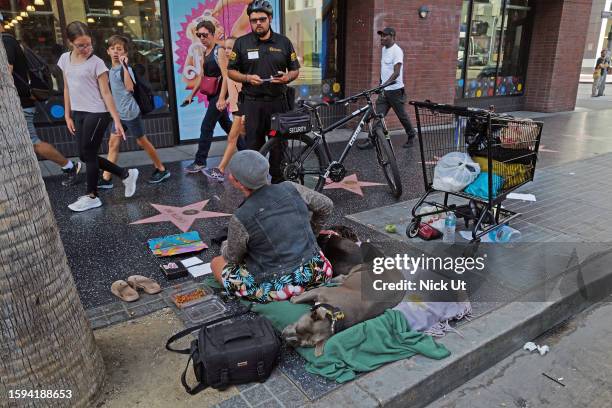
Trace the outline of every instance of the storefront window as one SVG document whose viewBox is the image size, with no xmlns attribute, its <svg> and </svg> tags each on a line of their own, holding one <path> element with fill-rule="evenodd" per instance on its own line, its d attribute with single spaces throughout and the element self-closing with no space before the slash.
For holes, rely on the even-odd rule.
<svg viewBox="0 0 612 408">
<path fill-rule="evenodd" d="M 107 54 L 106 45 L 106 40 L 114 34 L 122 34 L 131 40 L 129 53 L 130 63 L 141 77 L 146 78 L 151 84 L 153 89 L 166 99 L 167 79 L 165 67 L 165 56 L 162 32 L 162 24 L 159 0 L 88 0 L 84 2 L 80 0 L 64 0 L 67 24 L 74 20 L 86 21 L 92 32 L 96 54 L 110 64 L 110 59 Z"/>
<path fill-rule="evenodd" d="M 303 99 L 323 97 L 330 99 L 338 98 L 342 93 L 342 87 L 340 82 L 339 33 L 340 20 L 339 15 L 342 0 L 295 0 L 283 2 L 285 6 L 284 21 L 285 33 L 293 43 L 301 65 L 300 76 L 294 83 L 299 97 Z"/>
<path fill-rule="evenodd" d="M 131 48 L 129 52 L 130 63 L 141 77 L 149 81 L 155 95 L 156 114 L 165 111 L 167 104 L 167 77 L 165 71 L 165 58 L 159 0 L 65 0 L 61 2 L 56 0 L 0 0 L 0 11 L 3 15 L 5 31 L 13 35 L 24 45 L 29 47 L 50 65 L 56 95 L 38 107 L 44 107 L 46 112 L 40 112 L 36 119 L 39 124 L 63 120 L 63 81 L 61 72 L 56 64 L 62 53 L 68 50 L 68 42 L 63 31 L 68 23 L 77 20 L 87 23 L 92 33 L 95 53 L 110 65 L 110 61 L 106 49 L 106 41 L 112 34 L 121 34 L 131 39 Z"/>
<path fill-rule="evenodd" d="M 507 4 L 504 19 L 497 80 L 496 95 L 519 95 L 523 93 L 524 84 L 527 64 L 529 35 L 529 13 L 530 9 L 527 4 L 528 0 L 512 0 Z"/>
<path fill-rule="evenodd" d="M 465 0 L 463 5 L 458 55 L 456 85 L 456 97 L 471 98 L 511 95 L 519 95 L 523 93 L 529 40 L 529 11 L 528 0 L 487 0 Z"/>
</svg>

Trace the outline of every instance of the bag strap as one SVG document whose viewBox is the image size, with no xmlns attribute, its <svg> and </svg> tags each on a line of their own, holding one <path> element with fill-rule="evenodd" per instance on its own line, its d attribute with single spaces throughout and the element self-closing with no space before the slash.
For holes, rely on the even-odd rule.
<svg viewBox="0 0 612 408">
<path fill-rule="evenodd" d="M 207 386 L 202 380 L 196 387 L 192 388 L 187 384 L 186 377 L 190 362 L 192 361 L 196 350 L 194 349 L 190 354 L 187 364 L 181 376 L 181 382 L 187 393 L 191 395 L 194 395 L 205 389 Z M 204 372 L 202 378 L 206 378 Z"/>
<path fill-rule="evenodd" d="M 190 327 L 179 332 L 172 336 L 167 340 L 166 347 L 167 350 L 181 354 L 191 354 L 191 348 L 183 349 L 175 349 L 169 346 L 176 341 L 188 335 L 194 331 L 209 326 L 243 315 L 249 312 L 252 307 L 252 303 L 250 303 L 249 306 L 244 308 L 238 312 L 232 315 L 227 316 L 223 316 L 214 320 Z"/>
</svg>

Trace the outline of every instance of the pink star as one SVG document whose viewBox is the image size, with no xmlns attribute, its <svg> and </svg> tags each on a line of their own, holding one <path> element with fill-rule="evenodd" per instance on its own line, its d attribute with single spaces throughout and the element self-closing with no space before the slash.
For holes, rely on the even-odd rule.
<svg viewBox="0 0 612 408">
<path fill-rule="evenodd" d="M 363 192 L 361 187 L 384 185 L 383 183 L 378 183 L 358 181 L 356 173 L 346 177 L 342 181 L 338 182 L 333 182 L 328 178 L 324 187 L 324 189 L 344 189 L 359 195 L 363 197 Z"/>
<path fill-rule="evenodd" d="M 150 204 L 161 213 L 155 216 L 139 220 L 130 224 L 136 224 L 155 223 L 168 221 L 171 222 L 183 232 L 187 232 L 191 227 L 193 223 L 196 219 L 212 218 L 217 217 L 231 216 L 231 214 L 220 213 L 216 212 L 204 211 L 203 209 L 210 200 L 205 200 L 182 207 L 178 207 L 155 204 Z"/>
</svg>

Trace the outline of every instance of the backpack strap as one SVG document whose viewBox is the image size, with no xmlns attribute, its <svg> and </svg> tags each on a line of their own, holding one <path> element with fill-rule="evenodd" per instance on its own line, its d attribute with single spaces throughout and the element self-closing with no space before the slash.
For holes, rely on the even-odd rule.
<svg viewBox="0 0 612 408">
<path fill-rule="evenodd" d="M 223 316 L 214 320 L 190 327 L 179 332 L 172 336 L 167 340 L 166 347 L 167 350 L 181 354 L 188 354 L 192 353 L 191 348 L 183 349 L 175 349 L 170 346 L 171 344 L 180 339 L 185 337 L 193 332 L 202 328 L 216 324 L 232 318 L 238 317 L 247 313 L 251 310 L 252 306 L 251 302 L 248 307 L 243 308 L 238 312 L 232 315 L 227 316 Z"/>
</svg>

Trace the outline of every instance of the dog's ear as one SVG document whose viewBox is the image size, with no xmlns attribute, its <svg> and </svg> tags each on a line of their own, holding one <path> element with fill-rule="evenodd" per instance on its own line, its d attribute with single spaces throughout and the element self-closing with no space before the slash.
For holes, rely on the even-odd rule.
<svg viewBox="0 0 612 408">
<path fill-rule="evenodd" d="M 326 343 L 327 339 L 325 339 L 318 341 L 315 345 L 315 349 L 314 351 L 315 357 L 319 357 L 322 355 L 323 355 L 325 343 Z"/>
<path fill-rule="evenodd" d="M 375 258 L 379 258 L 384 257 L 384 253 L 379 249 L 370 243 L 366 242 L 365 242 L 361 244 L 361 250 L 363 258 L 363 261 L 366 263 L 372 262 Z"/>
</svg>

